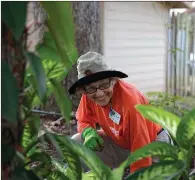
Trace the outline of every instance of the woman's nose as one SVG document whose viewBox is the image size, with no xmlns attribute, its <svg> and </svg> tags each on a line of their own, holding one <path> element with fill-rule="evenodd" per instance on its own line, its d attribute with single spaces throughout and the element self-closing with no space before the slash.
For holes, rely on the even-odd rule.
<svg viewBox="0 0 195 180">
<path fill-rule="evenodd" d="M 96 97 L 102 97 L 100 96 L 104 95 L 104 91 L 103 90 L 97 89 L 96 93 Z"/>
</svg>

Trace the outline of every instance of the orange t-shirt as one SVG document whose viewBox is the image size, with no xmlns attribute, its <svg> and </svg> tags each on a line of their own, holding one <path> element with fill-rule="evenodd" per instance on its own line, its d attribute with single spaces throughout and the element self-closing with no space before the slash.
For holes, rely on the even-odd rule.
<svg viewBox="0 0 195 180">
<path fill-rule="evenodd" d="M 76 115 L 78 122 L 78 132 L 81 133 L 86 127 L 90 127 L 95 128 L 95 124 L 98 123 L 107 135 L 112 138 L 113 141 L 118 145 L 123 148 L 128 149 L 132 152 L 150 143 L 156 139 L 157 135 L 161 128 L 160 126 L 144 118 L 140 114 L 135 108 L 135 105 L 140 104 L 149 104 L 144 96 L 144 95 L 133 86 L 123 81 L 119 80 L 114 87 L 112 99 L 112 107 L 115 111 L 121 115 L 119 125 L 113 122 L 109 117 L 110 105 L 103 107 L 99 106 L 94 102 L 88 99 L 86 95 L 83 95 L 80 102 Z M 133 172 L 138 169 L 149 166 L 152 164 L 151 158 L 145 158 L 132 164 L 130 168 L 131 172 Z"/>
</svg>

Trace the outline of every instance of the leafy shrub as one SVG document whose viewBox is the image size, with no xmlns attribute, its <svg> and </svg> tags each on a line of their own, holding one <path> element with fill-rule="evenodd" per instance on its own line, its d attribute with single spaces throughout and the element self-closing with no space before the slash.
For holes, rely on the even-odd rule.
<svg viewBox="0 0 195 180">
<path fill-rule="evenodd" d="M 193 107 L 195 107 L 195 98 L 193 97 L 187 97 L 175 96 L 165 92 L 148 92 L 147 95 L 150 104 L 156 107 L 159 107 L 164 109 L 177 115 L 181 117 L 183 116 L 191 110 L 192 110 Z"/>
</svg>

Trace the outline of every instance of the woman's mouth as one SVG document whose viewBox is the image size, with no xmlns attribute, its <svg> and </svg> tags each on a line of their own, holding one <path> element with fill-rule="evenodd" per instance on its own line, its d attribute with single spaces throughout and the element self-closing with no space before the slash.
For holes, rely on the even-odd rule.
<svg viewBox="0 0 195 180">
<path fill-rule="evenodd" d="M 105 99 L 107 97 L 105 96 L 96 98 L 97 100 L 101 101 Z"/>
</svg>

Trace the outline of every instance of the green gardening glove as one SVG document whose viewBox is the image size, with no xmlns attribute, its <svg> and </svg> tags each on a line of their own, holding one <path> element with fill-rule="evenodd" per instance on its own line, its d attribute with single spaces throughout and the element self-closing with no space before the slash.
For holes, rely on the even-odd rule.
<svg viewBox="0 0 195 180">
<path fill-rule="evenodd" d="M 104 143 L 103 139 L 99 136 L 96 130 L 90 127 L 88 129 L 87 127 L 84 131 L 83 130 L 82 137 L 84 140 L 84 145 L 88 148 L 94 151 L 102 151 L 104 147 L 103 145 Z"/>
</svg>

